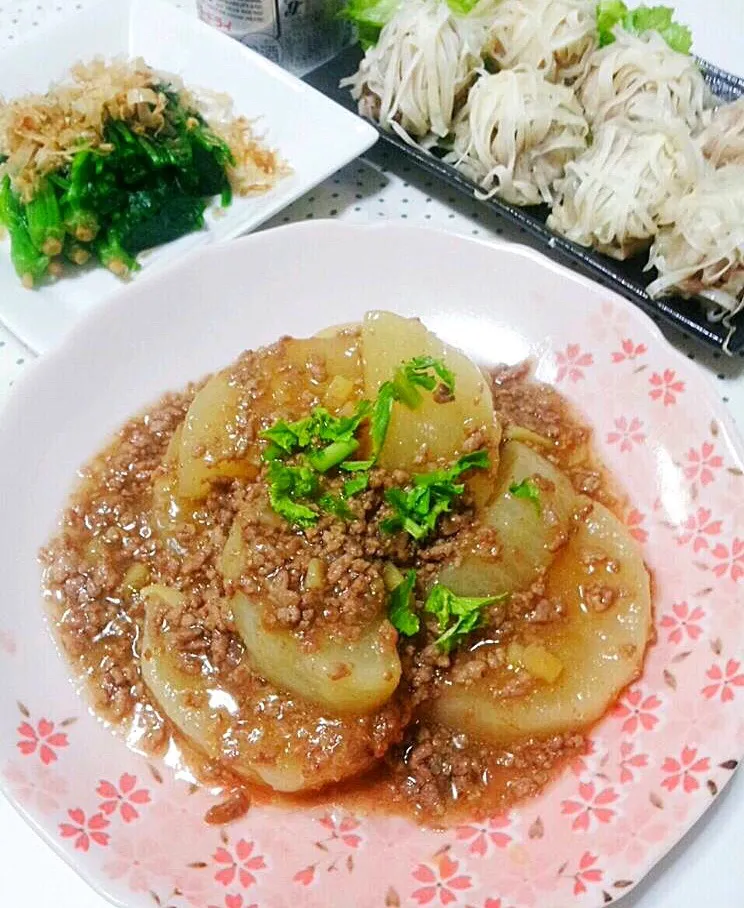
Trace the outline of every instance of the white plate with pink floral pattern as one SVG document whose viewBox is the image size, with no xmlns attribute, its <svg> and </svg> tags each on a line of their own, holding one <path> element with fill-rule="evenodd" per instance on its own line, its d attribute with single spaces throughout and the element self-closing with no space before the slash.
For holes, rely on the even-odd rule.
<svg viewBox="0 0 744 908">
<path fill-rule="evenodd" d="M 467 906 L 471 908 L 596 908 L 628 892 L 708 808 L 731 777 L 744 746 L 744 454 L 722 406 L 700 371 L 671 348 L 648 318 L 620 298 L 523 248 L 465 240 L 447 234 L 394 227 L 348 227 L 329 222 L 288 227 L 204 251 L 171 269 L 140 280 L 90 316 L 22 380 L 0 419 L 1 500 L 0 571 L 5 589 L 0 620 L 0 785 L 29 822 L 89 883 L 118 905 L 214 908 L 381 908 L 385 906 Z M 202 822 L 210 797 L 135 754 L 90 714 L 72 684 L 43 618 L 36 552 L 51 533 L 77 470 L 126 418 L 163 394 L 282 334 L 306 335 L 380 307 L 420 317 L 441 336 L 487 364 L 535 358 L 537 378 L 554 384 L 579 407 L 593 427 L 599 452 L 627 489 L 634 506 L 626 519 L 655 575 L 656 639 L 643 676 L 593 732 L 591 753 L 571 766 L 540 798 L 488 821 L 436 833 L 401 819 L 355 816 L 331 809 L 299 811 L 259 806 L 224 831 Z"/>
</svg>

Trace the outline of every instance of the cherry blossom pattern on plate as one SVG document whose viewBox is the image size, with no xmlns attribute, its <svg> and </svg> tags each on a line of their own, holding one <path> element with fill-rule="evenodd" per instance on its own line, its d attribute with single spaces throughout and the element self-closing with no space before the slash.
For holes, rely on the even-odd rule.
<svg viewBox="0 0 744 908">
<path fill-rule="evenodd" d="M 649 396 L 652 400 L 661 402 L 665 407 L 673 405 L 677 402 L 677 397 L 685 391 L 685 382 L 678 378 L 675 371 L 671 369 L 664 369 L 663 372 L 655 372 L 650 376 L 649 381 L 651 388 L 649 392 Z"/>
<path fill-rule="evenodd" d="M 696 605 L 691 607 L 686 600 L 672 604 L 671 611 L 661 616 L 659 624 L 660 628 L 667 632 L 666 640 L 676 646 L 682 644 L 693 643 L 700 638 L 703 632 L 702 622 L 706 614 L 702 606 Z"/>
<path fill-rule="evenodd" d="M 322 869 L 326 872 L 334 872 L 342 865 L 349 873 L 355 869 L 354 853 L 362 844 L 364 840 L 361 834 L 361 822 L 351 815 L 341 812 L 337 813 L 326 813 L 316 821 L 329 835 L 320 838 L 314 842 L 314 847 L 326 856 L 325 860 L 315 862 L 297 871 L 293 876 L 293 882 L 302 886 L 309 886 L 316 881 L 318 872 Z"/>
<path fill-rule="evenodd" d="M 209 905 L 209 908 L 259 908 L 258 903 L 253 903 L 249 904 L 241 893 L 233 893 L 231 894 L 226 894 L 223 903 L 219 905 Z"/>
<path fill-rule="evenodd" d="M 678 757 L 667 756 L 660 769 L 665 776 L 660 783 L 670 793 L 678 789 L 689 795 L 701 786 L 700 775 L 710 770 L 710 759 L 706 757 L 701 757 L 697 748 L 685 746 Z"/>
<path fill-rule="evenodd" d="M 618 445 L 621 452 L 625 453 L 630 452 L 637 446 L 643 445 L 646 439 L 646 434 L 642 431 L 644 424 L 639 418 L 634 416 L 629 418 L 625 416 L 620 416 L 614 420 L 614 430 L 607 433 L 606 440 L 608 444 L 614 445 Z"/>
<path fill-rule="evenodd" d="M 677 538 L 678 545 L 683 546 L 692 544 L 693 552 L 697 553 L 702 550 L 710 548 L 711 537 L 720 535 L 722 531 L 722 521 L 718 519 L 714 520 L 711 508 L 699 507 L 694 514 L 690 515 L 685 521 Z"/>
<path fill-rule="evenodd" d="M 130 823 L 140 818 L 140 814 L 137 808 L 150 803 L 151 799 L 149 791 L 145 788 L 137 787 L 137 776 L 126 773 L 121 775 L 117 785 L 102 779 L 96 790 L 97 794 L 103 799 L 99 806 L 100 811 L 110 818 L 118 812 L 125 823 Z"/>
<path fill-rule="evenodd" d="M 637 744 L 633 741 L 622 741 L 620 745 L 617 765 L 620 771 L 619 778 L 620 784 L 625 785 L 636 781 L 640 774 L 640 770 L 645 769 L 649 764 L 649 755 L 646 753 L 637 753 Z"/>
<path fill-rule="evenodd" d="M 110 824 L 108 819 L 102 813 L 96 813 L 89 816 L 80 808 L 67 810 L 69 822 L 60 823 L 59 834 L 64 839 L 74 839 L 74 850 L 88 852 L 92 843 L 105 848 L 109 845 L 110 835 L 104 831 Z"/>
<path fill-rule="evenodd" d="M 169 856 L 161 841 L 134 831 L 113 836 L 110 845 L 108 858 L 103 867 L 104 872 L 108 878 L 125 882 L 131 892 L 147 892 L 156 889 L 156 880 L 170 877 L 173 873 Z"/>
<path fill-rule="evenodd" d="M 713 665 L 707 670 L 706 675 L 710 682 L 702 688 L 702 694 L 707 700 L 718 699 L 723 703 L 734 701 L 736 688 L 744 687 L 744 673 L 741 669 L 741 663 L 734 659 L 728 659 L 725 664 L 717 663 Z"/>
<path fill-rule="evenodd" d="M 555 356 L 558 367 L 555 379 L 557 383 L 566 380 L 575 383 L 585 378 L 584 370 L 593 365 L 594 360 L 592 354 L 587 352 L 582 352 L 580 345 L 575 343 L 569 343 L 564 350 L 557 352 Z"/>
<path fill-rule="evenodd" d="M 627 513 L 625 519 L 625 523 L 632 537 L 638 542 L 642 544 L 647 542 L 648 538 L 648 530 L 642 526 L 646 520 L 646 515 L 636 508 L 631 508 Z"/>
<path fill-rule="evenodd" d="M 614 806 L 620 797 L 612 786 L 602 786 L 593 782 L 580 782 L 578 786 L 577 797 L 563 800 L 561 806 L 561 812 L 565 815 L 572 817 L 571 828 L 575 831 L 588 831 L 600 824 L 612 823 L 617 813 Z"/>
<path fill-rule="evenodd" d="M 3 775 L 21 803 L 28 808 L 36 808 L 44 815 L 50 814 L 60 809 L 69 790 L 66 779 L 51 769 L 40 764 L 25 762 L 23 766 L 12 763 L 5 768 Z"/>
<path fill-rule="evenodd" d="M 69 747 L 68 735 L 57 727 L 54 722 L 44 718 L 35 723 L 28 717 L 27 721 L 23 721 L 17 728 L 19 739 L 16 745 L 21 754 L 26 757 L 37 756 L 45 766 L 58 760 L 58 750 Z M 21 708 L 23 713 L 25 708 Z"/>
<path fill-rule="evenodd" d="M 512 840 L 512 836 L 507 831 L 511 826 L 509 816 L 499 815 L 481 823 L 475 823 L 458 826 L 455 831 L 457 840 L 467 843 L 467 852 L 473 856 L 485 857 L 500 849 L 507 847 Z"/>
<path fill-rule="evenodd" d="M 412 873 L 413 879 L 420 885 L 411 893 L 411 898 L 420 906 L 435 904 L 448 905 L 457 903 L 462 904 L 461 896 L 474 885 L 472 879 L 461 862 L 451 857 L 445 852 L 439 856 L 433 864 L 427 863 L 419 864 Z"/>
<path fill-rule="evenodd" d="M 542 904 L 549 893 L 554 899 L 559 879 L 559 869 L 556 864 L 554 842 L 550 842 L 547 836 L 541 839 L 532 841 L 529 846 L 513 845 L 502 852 L 503 858 L 498 865 L 498 874 L 491 888 L 498 890 L 498 895 L 504 903 L 524 908 L 534 908 Z"/>
<path fill-rule="evenodd" d="M 662 701 L 655 693 L 644 693 L 643 688 L 637 686 L 629 689 L 613 711 L 614 716 L 622 719 L 621 731 L 625 734 L 632 735 L 639 730 L 652 731 L 659 721 L 658 711 L 662 705 Z"/>
<path fill-rule="evenodd" d="M 268 868 L 263 855 L 257 853 L 256 843 L 241 838 L 232 850 L 227 841 L 213 854 L 212 859 L 218 867 L 214 875 L 214 879 L 223 886 L 228 887 L 237 882 L 242 888 L 248 888 L 257 882 L 256 874 Z"/>
<path fill-rule="evenodd" d="M 716 543 L 710 554 L 719 561 L 711 567 L 713 572 L 719 578 L 729 577 L 735 582 L 741 581 L 744 577 L 744 538 L 735 537 L 729 547 L 721 542 Z"/>
<path fill-rule="evenodd" d="M 717 454 L 714 443 L 707 441 L 700 447 L 691 447 L 688 451 L 685 458 L 684 475 L 690 481 L 699 481 L 702 486 L 707 486 L 714 481 L 717 472 L 723 468 L 723 459 L 721 455 Z"/>
<path fill-rule="evenodd" d="M 670 829 L 676 824 L 683 823 L 689 811 L 688 801 L 680 801 L 673 805 L 667 805 L 659 798 L 655 796 L 653 804 L 649 797 L 633 804 L 626 813 L 620 816 L 615 826 L 599 833 L 595 847 L 609 863 L 614 864 L 614 859 L 619 855 L 623 855 L 630 867 L 635 867 L 647 859 L 649 852 L 663 842 Z"/>
<path fill-rule="evenodd" d="M 636 343 L 630 338 L 623 338 L 620 349 L 612 352 L 611 357 L 612 362 L 616 364 L 622 362 L 635 360 L 644 355 L 647 351 L 647 346 L 643 343 Z"/>
<path fill-rule="evenodd" d="M 573 892 L 574 896 L 582 895 L 587 892 L 590 886 L 595 886 L 601 883 L 604 875 L 603 871 L 598 864 L 599 857 L 589 851 L 585 851 L 581 856 L 579 860 L 577 869 L 573 872 L 564 868 L 559 875 L 570 877 L 573 881 Z"/>
</svg>

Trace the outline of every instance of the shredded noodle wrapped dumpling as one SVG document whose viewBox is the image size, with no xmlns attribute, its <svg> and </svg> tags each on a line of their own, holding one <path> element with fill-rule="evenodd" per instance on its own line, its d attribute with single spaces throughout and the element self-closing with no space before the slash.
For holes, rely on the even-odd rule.
<svg viewBox="0 0 744 908">
<path fill-rule="evenodd" d="M 454 147 L 446 159 L 485 189 L 489 195 L 497 195 L 513 204 L 530 205 L 552 201 L 551 185 L 564 174 L 566 163 L 585 151 L 589 129 L 573 91 L 568 87 L 547 82 L 537 70 L 525 65 L 491 75 L 483 75 L 471 89 L 467 102 L 456 121 Z"/>
<path fill-rule="evenodd" d="M 611 121 L 600 126 L 588 151 L 578 159 L 567 164 L 565 178 L 556 185 L 557 200 L 547 223 L 550 228 L 583 246 L 592 247 L 621 261 L 647 248 L 667 207 L 693 185 L 702 169 L 702 157 L 682 125 L 664 130 L 625 121 Z"/>
<path fill-rule="evenodd" d="M 588 120 L 593 125 L 618 117 L 663 125 L 673 119 L 682 119 L 691 131 L 698 128 L 708 93 L 703 77 L 693 57 L 671 49 L 663 38 L 653 30 L 636 36 L 619 27 L 614 30 L 616 41 L 593 52 L 588 58 L 586 71 L 577 83 L 577 94 L 584 108 Z"/>
<path fill-rule="evenodd" d="M 572 81 L 582 73 L 587 56 L 597 47 L 596 4 L 591 0 L 503 0 L 496 9 L 487 44 L 486 55 L 492 58 L 502 69 L 511 68 L 519 64 L 527 64 L 539 70 L 551 81 Z"/>
<path fill-rule="evenodd" d="M 445 0 L 407 0 L 383 28 L 376 44 L 368 50 L 356 74 L 340 84 L 351 86 L 353 97 L 358 100 L 360 113 L 378 121 L 382 127 L 395 132 L 405 139 L 422 139 L 429 134 L 441 138 L 449 133 L 458 102 L 463 100 L 476 70 L 482 63 L 482 51 L 487 25 L 478 7 L 466 16 L 455 15 Z"/>
<path fill-rule="evenodd" d="M 707 125 L 697 138 L 704 154 L 716 168 L 726 164 L 744 164 L 744 97 L 740 97 L 737 101 L 723 105 L 710 112 L 707 117 Z"/>
<path fill-rule="evenodd" d="M 654 298 L 675 291 L 688 295 L 700 295 L 733 313 L 744 307 L 744 165 L 728 165 L 716 170 L 711 169 L 670 208 L 669 215 L 674 221 L 661 229 L 651 249 L 648 268 L 657 268 L 658 277 L 647 289 Z"/>
</svg>

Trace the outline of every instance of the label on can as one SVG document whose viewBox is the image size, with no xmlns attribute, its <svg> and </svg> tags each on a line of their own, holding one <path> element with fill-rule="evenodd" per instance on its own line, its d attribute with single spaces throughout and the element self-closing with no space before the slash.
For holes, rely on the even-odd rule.
<svg viewBox="0 0 744 908">
<path fill-rule="evenodd" d="M 275 62 L 300 75 L 321 64 L 343 48 L 352 38 L 349 24 L 339 19 L 338 15 L 344 4 L 344 0 L 197 0 L 197 7 L 200 18 L 239 40 Z"/>
</svg>

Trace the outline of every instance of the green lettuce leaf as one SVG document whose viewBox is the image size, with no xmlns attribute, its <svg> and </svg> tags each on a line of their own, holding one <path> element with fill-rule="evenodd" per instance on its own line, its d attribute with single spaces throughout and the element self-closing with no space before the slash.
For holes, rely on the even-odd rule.
<svg viewBox="0 0 744 908">
<path fill-rule="evenodd" d="M 606 46 L 614 41 L 613 29 L 619 23 L 628 32 L 639 35 L 652 30 L 657 31 L 672 49 L 681 53 L 688 54 L 692 46 L 692 36 L 689 28 L 673 21 L 674 12 L 673 8 L 664 6 L 647 7 L 643 5 L 630 11 L 622 0 L 602 0 L 597 7 L 597 24 L 600 46 Z"/>
<path fill-rule="evenodd" d="M 383 26 L 393 17 L 404 0 L 348 0 L 345 8 L 340 12 L 341 17 L 355 24 L 361 46 L 365 50 L 376 44 Z M 479 0 L 447 0 L 448 4 L 454 13 L 461 15 L 466 15 L 474 9 Z"/>
</svg>

